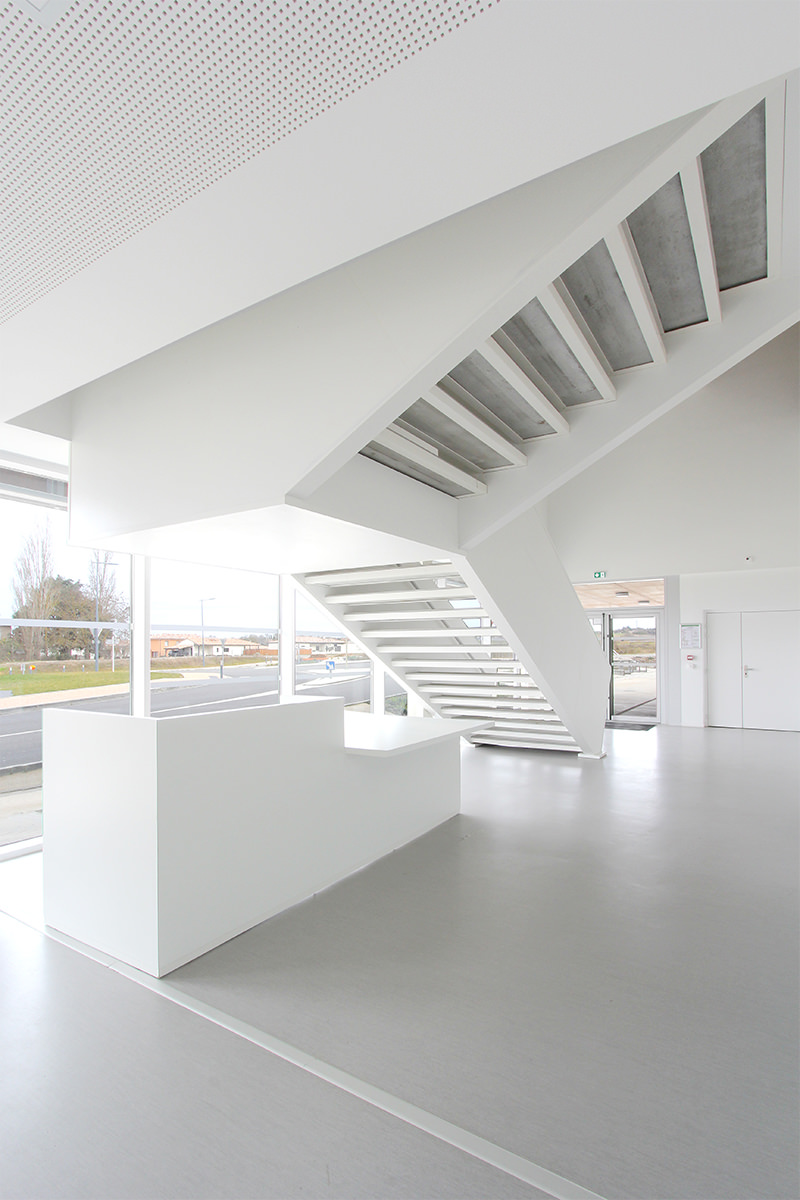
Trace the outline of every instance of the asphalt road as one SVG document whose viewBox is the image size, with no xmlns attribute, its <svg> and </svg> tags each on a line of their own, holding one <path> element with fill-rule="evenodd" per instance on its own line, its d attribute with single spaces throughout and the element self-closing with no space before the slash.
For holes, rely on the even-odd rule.
<svg viewBox="0 0 800 1200">
<path fill-rule="evenodd" d="M 152 686 L 151 710 L 154 717 L 189 713 L 221 711 L 231 707 L 244 707 L 273 704 L 278 702 L 277 668 L 270 666 L 226 666 L 224 679 L 213 678 L 156 681 Z M 363 662 L 338 665 L 329 673 L 322 664 L 297 666 L 296 689 L 300 695 L 343 696 L 346 704 L 368 702 L 370 689 L 369 666 Z M 0 769 L 41 763 L 41 706 L 0 711 Z M 108 697 L 91 697 L 57 706 L 78 710 L 125 714 L 128 710 L 128 694 Z"/>
</svg>

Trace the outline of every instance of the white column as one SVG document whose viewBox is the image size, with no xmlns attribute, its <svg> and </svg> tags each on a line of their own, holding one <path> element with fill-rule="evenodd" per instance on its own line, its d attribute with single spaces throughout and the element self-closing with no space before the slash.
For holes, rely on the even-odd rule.
<svg viewBox="0 0 800 1200">
<path fill-rule="evenodd" d="M 386 677 L 385 672 L 381 664 L 372 660 L 371 679 L 370 708 L 370 712 L 377 715 L 383 716 L 385 711 L 385 683 Z"/>
<path fill-rule="evenodd" d="M 680 576 L 666 576 L 664 583 L 664 609 L 660 630 L 660 643 L 657 648 L 658 658 L 657 664 L 659 695 L 659 720 L 661 724 L 678 725 L 682 723 L 681 707 L 682 663 L 680 644 Z"/>
<path fill-rule="evenodd" d="M 296 590 L 292 575 L 280 574 L 279 579 L 279 609 L 278 680 L 279 700 L 283 702 L 292 698 L 295 694 L 296 617 Z"/>
<path fill-rule="evenodd" d="M 407 697 L 407 715 L 413 717 L 423 717 L 427 715 L 428 711 L 422 699 L 412 692 L 408 690 Z"/>
<path fill-rule="evenodd" d="M 150 716 L 150 558 L 139 555 L 131 555 L 131 578 L 130 693 L 130 714 L 141 718 Z"/>
</svg>

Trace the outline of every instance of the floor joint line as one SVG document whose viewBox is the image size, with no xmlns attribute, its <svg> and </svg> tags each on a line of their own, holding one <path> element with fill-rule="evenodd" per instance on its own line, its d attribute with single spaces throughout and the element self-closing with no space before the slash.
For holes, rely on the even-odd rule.
<svg viewBox="0 0 800 1200">
<path fill-rule="evenodd" d="M 555 1200 L 604 1200 L 600 1195 L 524 1158 L 357 1077 L 216 1008 L 192 997 L 169 984 L 48 927 L 45 935 L 184 1009 L 316 1077 L 344 1091 L 486 1164 L 539 1189 Z"/>
</svg>

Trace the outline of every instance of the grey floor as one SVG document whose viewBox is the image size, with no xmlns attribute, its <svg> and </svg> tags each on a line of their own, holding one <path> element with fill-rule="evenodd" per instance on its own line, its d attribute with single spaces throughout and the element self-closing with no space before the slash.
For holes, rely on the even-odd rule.
<svg viewBox="0 0 800 1200">
<path fill-rule="evenodd" d="M 611 730 L 602 762 L 514 750 L 465 748 L 463 815 L 339 885 L 178 970 L 165 981 L 170 995 L 287 1042 L 397 1099 L 609 1200 L 795 1200 L 798 1195 L 798 825 L 799 734 L 656 728 L 648 732 Z M 0 917 L 2 1087 L 0 1135 L 0 1196 L 12 1197 L 484 1197 L 569 1195 L 569 1183 L 539 1189 L 278 1058 L 263 1048 L 8 917 Z"/>
</svg>

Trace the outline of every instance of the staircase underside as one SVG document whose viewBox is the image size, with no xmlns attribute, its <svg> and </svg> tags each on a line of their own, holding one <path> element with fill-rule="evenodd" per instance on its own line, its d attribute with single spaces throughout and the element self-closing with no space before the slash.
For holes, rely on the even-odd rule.
<svg viewBox="0 0 800 1200">
<path fill-rule="evenodd" d="M 541 287 L 399 414 L 392 423 L 360 450 L 364 456 L 456 498 L 485 494 L 495 473 L 521 467 L 543 442 L 569 435 L 571 414 L 613 403 L 621 380 L 670 367 L 670 334 L 696 326 L 710 328 L 722 322 L 724 294 L 779 273 L 785 94 L 775 86 L 696 154 L 696 145 L 675 174 L 545 286 Z"/>
<path fill-rule="evenodd" d="M 488 727 L 470 737 L 472 743 L 578 752 L 581 748 L 481 604 L 450 560 L 423 563 L 384 565 L 304 575 L 297 582 L 348 631 L 350 637 L 433 712 L 441 717 L 487 719 Z"/>
</svg>

